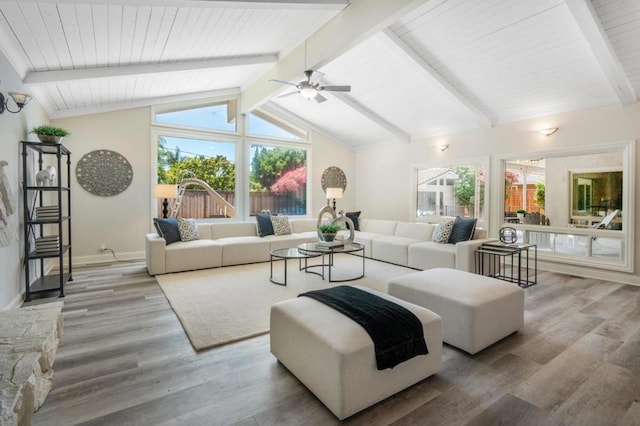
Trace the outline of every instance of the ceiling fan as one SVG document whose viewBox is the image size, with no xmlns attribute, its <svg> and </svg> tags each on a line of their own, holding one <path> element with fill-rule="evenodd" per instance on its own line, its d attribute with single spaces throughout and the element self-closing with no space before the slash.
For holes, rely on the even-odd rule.
<svg viewBox="0 0 640 426">
<path fill-rule="evenodd" d="M 310 70 L 306 70 L 304 73 L 307 79 L 306 81 L 302 81 L 296 84 L 280 80 L 273 79 L 269 81 L 296 87 L 298 90 L 293 92 L 287 93 L 278 97 L 286 97 L 298 93 L 307 100 L 315 99 L 319 103 L 326 101 L 327 99 L 320 94 L 322 91 L 333 92 L 350 92 L 352 86 L 348 85 L 341 85 L 321 86 L 319 80 L 324 74 L 318 71 Z M 317 79 L 312 79 L 313 77 L 317 77 Z"/>
</svg>

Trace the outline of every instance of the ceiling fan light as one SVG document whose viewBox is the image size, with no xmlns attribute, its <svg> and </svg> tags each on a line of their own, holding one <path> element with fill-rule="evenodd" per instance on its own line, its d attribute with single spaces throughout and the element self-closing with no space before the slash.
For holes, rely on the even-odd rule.
<svg viewBox="0 0 640 426">
<path fill-rule="evenodd" d="M 318 93 L 315 89 L 309 88 L 302 88 L 299 93 L 306 99 L 309 100 L 315 98 Z"/>
</svg>

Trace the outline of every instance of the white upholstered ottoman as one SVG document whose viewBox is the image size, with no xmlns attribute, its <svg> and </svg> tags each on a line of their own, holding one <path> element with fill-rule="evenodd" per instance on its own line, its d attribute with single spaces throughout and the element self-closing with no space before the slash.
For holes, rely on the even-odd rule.
<svg viewBox="0 0 640 426">
<path fill-rule="evenodd" d="M 354 414 L 440 371 L 442 359 L 442 333 L 440 317 L 427 309 L 360 286 L 354 286 L 400 304 L 415 314 L 421 322 L 429 354 L 417 356 L 399 364 L 391 369 L 377 370 L 373 341 L 364 329 L 351 319 L 330 307 L 309 297 L 301 297 L 277 303 L 271 307 L 270 336 L 271 351 L 280 362 L 306 386 L 341 420 Z"/>
<path fill-rule="evenodd" d="M 444 342 L 473 354 L 496 342 L 521 328 L 524 324 L 524 291 L 517 285 L 493 278 L 453 269 L 436 268 L 392 278 L 388 285 L 388 293 L 398 298 L 409 301 L 433 311 L 442 317 L 443 335 Z"/>
</svg>

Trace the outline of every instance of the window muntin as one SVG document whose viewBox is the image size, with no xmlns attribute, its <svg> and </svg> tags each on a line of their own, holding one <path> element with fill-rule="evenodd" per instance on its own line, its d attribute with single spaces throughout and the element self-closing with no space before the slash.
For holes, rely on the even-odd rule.
<svg viewBox="0 0 640 426">
<path fill-rule="evenodd" d="M 292 215 L 307 215 L 307 149 L 284 146 L 270 146 L 262 144 L 251 144 L 249 160 L 249 214 L 253 215 L 267 209 L 273 213 Z"/>
<path fill-rule="evenodd" d="M 248 114 L 248 131 L 251 135 L 294 140 L 306 140 L 308 137 L 308 132 L 300 127 L 274 114 L 259 108 Z"/>
</svg>

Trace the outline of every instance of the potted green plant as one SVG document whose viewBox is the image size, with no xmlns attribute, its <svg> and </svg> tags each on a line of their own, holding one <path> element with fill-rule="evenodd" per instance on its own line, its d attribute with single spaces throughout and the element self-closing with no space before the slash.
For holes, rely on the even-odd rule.
<svg viewBox="0 0 640 426">
<path fill-rule="evenodd" d="M 36 135 L 41 142 L 46 143 L 54 143 L 59 144 L 65 136 L 69 135 L 69 132 L 67 130 L 57 127 L 49 125 L 40 125 L 32 128 L 30 132 Z"/>
<path fill-rule="evenodd" d="M 523 219 L 526 213 L 527 212 L 523 209 L 518 209 L 517 211 L 516 209 L 516 214 L 519 219 Z"/>
<path fill-rule="evenodd" d="M 334 240 L 336 236 L 338 231 L 341 229 L 339 225 L 333 224 L 323 224 L 319 226 L 319 230 L 322 236 L 323 241 L 325 241 L 329 242 Z"/>
</svg>

